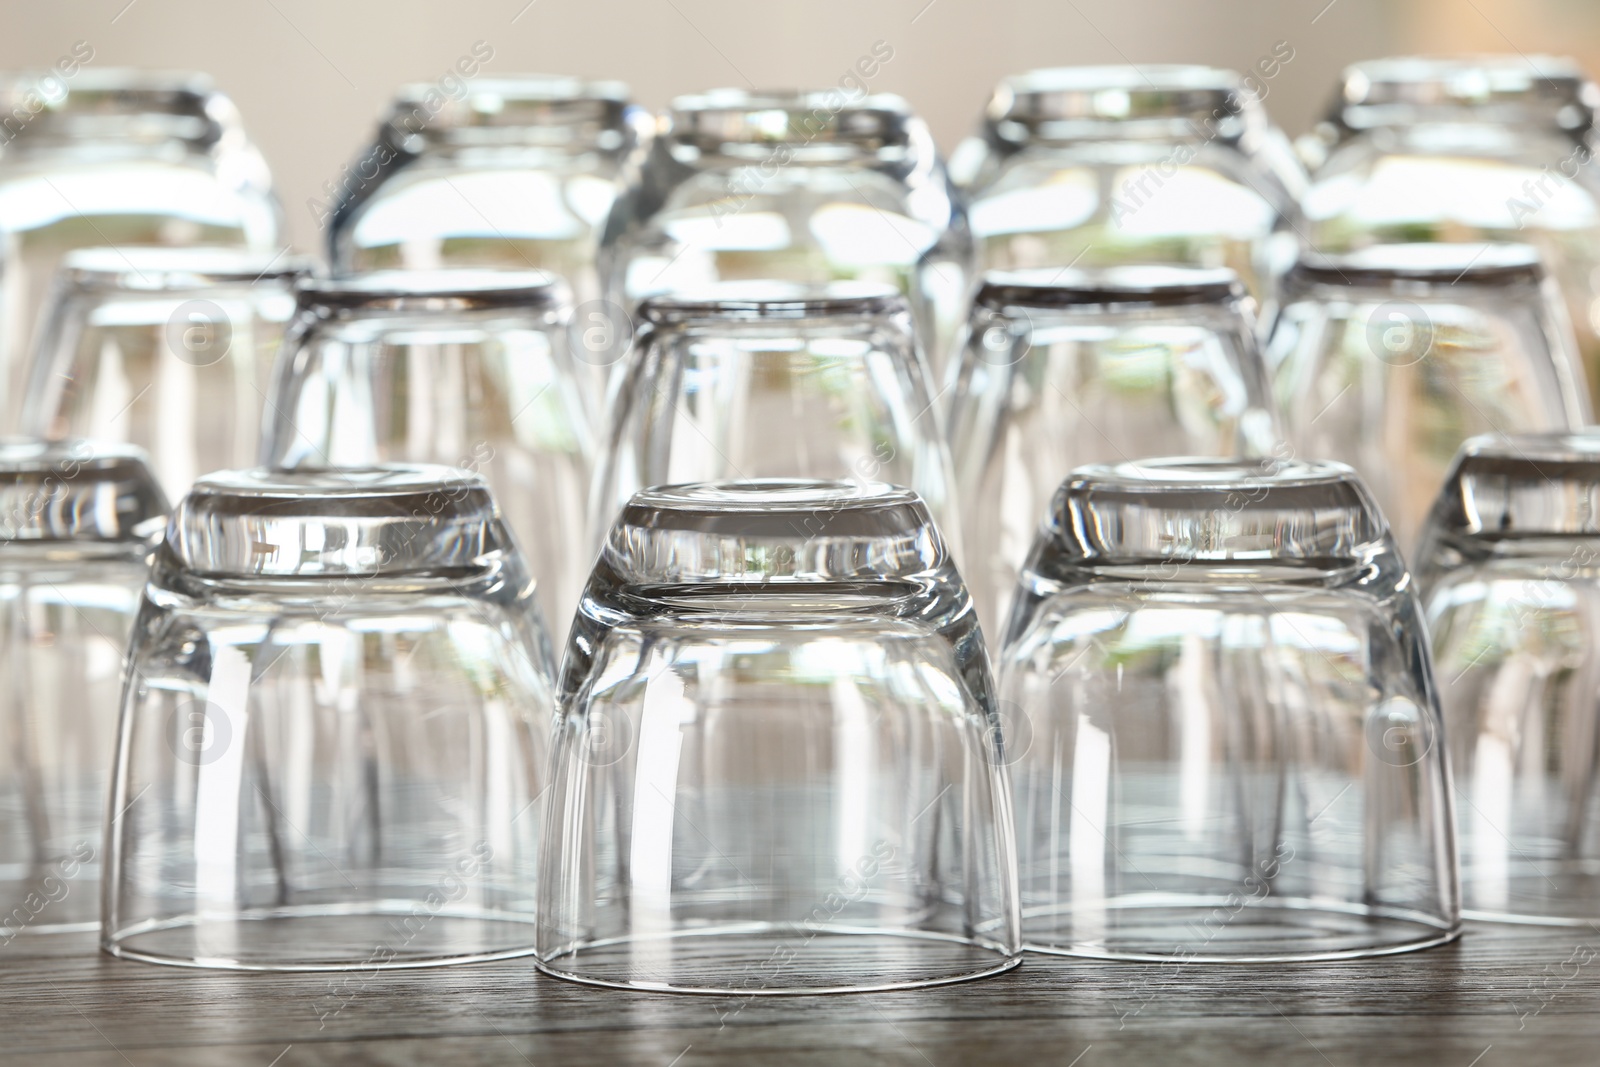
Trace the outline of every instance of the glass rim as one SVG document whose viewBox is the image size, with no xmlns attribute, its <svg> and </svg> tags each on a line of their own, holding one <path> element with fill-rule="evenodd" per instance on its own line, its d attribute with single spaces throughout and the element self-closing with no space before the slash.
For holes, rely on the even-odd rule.
<svg viewBox="0 0 1600 1067">
<path fill-rule="evenodd" d="M 707 320 L 793 319 L 815 317 L 866 316 L 881 317 L 910 311 L 902 292 L 890 285 L 870 282 L 836 282 L 817 284 L 755 281 L 732 281 L 648 296 L 639 305 L 638 314 L 644 322 L 660 325 Z"/>
<path fill-rule="evenodd" d="M 421 270 L 386 269 L 327 277 L 313 276 L 302 279 L 295 287 L 301 306 L 343 310 L 438 310 L 443 306 L 464 310 L 483 308 L 513 308 L 544 310 L 567 303 L 566 284 L 549 271 L 533 269 L 510 271 L 462 267 Z"/>
<path fill-rule="evenodd" d="M 1098 305 L 1183 306 L 1201 304 L 1220 304 L 1244 298 L 1245 290 L 1237 273 L 1231 269 L 1165 265 L 1132 265 L 1084 269 L 1033 268 L 1025 270 L 984 272 L 974 302 L 995 311 L 1010 307 L 1065 308 Z"/>
<path fill-rule="evenodd" d="M 899 532 L 929 522 L 923 500 L 914 490 L 886 483 L 820 479 L 771 478 L 673 484 L 651 487 L 635 493 L 619 514 L 617 525 L 688 532 L 791 538 L 795 535 L 793 517 L 827 513 L 829 536 L 860 536 Z"/>
<path fill-rule="evenodd" d="M 629 103 L 630 90 L 627 84 L 618 80 L 590 80 L 559 74 L 525 73 L 472 79 L 462 97 L 450 99 L 457 106 L 473 112 L 486 111 L 473 103 L 497 98 L 506 103 L 577 103 L 594 102 L 625 105 Z M 396 90 L 391 101 L 391 108 L 421 105 L 428 95 L 441 93 L 436 82 L 405 83 Z M 429 121 L 437 122 L 442 111 Z"/>
<path fill-rule="evenodd" d="M 429 492 L 449 492 L 488 486 L 482 476 L 464 469 L 440 464 L 391 463 L 362 467 L 283 470 L 261 467 L 212 471 L 197 478 L 190 493 L 245 504 L 250 501 L 378 501 Z"/>
<path fill-rule="evenodd" d="M 1121 463 L 1089 465 L 1075 469 L 1057 490 L 1041 534 L 1044 543 L 1066 549 L 1068 557 L 1093 566 L 1160 564 L 1189 560 L 1208 564 L 1356 560 L 1369 556 L 1372 549 L 1390 547 L 1387 522 L 1356 471 L 1337 462 L 1247 458 L 1165 457 Z M 1159 514 L 1159 521 L 1151 525 L 1145 516 Z"/>
<path fill-rule="evenodd" d="M 1572 57 L 1549 54 L 1517 55 L 1486 53 L 1447 57 L 1407 55 L 1362 60 L 1345 67 L 1340 80 L 1342 103 L 1346 106 L 1378 106 L 1390 104 L 1478 103 L 1488 96 L 1554 98 L 1593 106 L 1600 101 L 1600 92 L 1589 79 L 1582 66 Z"/>
<path fill-rule="evenodd" d="M 1110 463 L 1084 465 L 1074 468 L 1067 480 L 1133 492 L 1156 494 L 1165 492 L 1228 491 L 1278 487 L 1302 487 L 1348 483 L 1357 477 L 1355 470 L 1344 463 L 1323 460 L 1227 458 L 1171 456 Z"/>
<path fill-rule="evenodd" d="M 1290 278 L 1322 284 L 1380 288 L 1402 283 L 1490 286 L 1520 283 L 1539 284 L 1546 277 L 1542 259 L 1535 247 L 1518 242 L 1417 242 L 1375 245 L 1346 253 L 1302 253 L 1289 272 Z"/>
<path fill-rule="evenodd" d="M 1459 449 L 1427 521 L 1430 533 L 1447 533 L 1503 541 L 1523 538 L 1600 536 L 1600 426 L 1578 431 L 1510 434 L 1490 433 L 1469 438 Z"/>
<path fill-rule="evenodd" d="M 1234 70 L 1201 64 L 1112 64 L 1038 68 L 1004 78 L 992 97 L 988 113 L 991 121 L 1120 121 L 1182 116 L 1210 106 L 1237 112 L 1243 92 L 1242 76 Z"/>
<path fill-rule="evenodd" d="M 48 440 L 0 436 L 0 501 L 10 506 L 0 518 L 0 545 L 72 542 L 148 542 L 164 525 L 172 510 L 142 450 L 132 445 L 77 438 Z M 102 489 L 112 487 L 114 499 L 108 511 Z M 24 503 L 30 505 L 24 522 L 13 524 Z"/>
<path fill-rule="evenodd" d="M 69 285 L 81 289 L 145 292 L 182 291 L 255 284 L 262 281 L 289 284 L 314 276 L 318 266 L 314 257 L 285 250 L 274 254 L 219 246 L 164 247 L 158 246 L 130 247 L 92 246 L 73 250 L 65 255 L 57 274 Z"/>
<path fill-rule="evenodd" d="M 218 471 L 202 476 L 172 513 L 163 549 L 183 572 L 204 578 L 311 581 L 480 571 L 488 554 L 510 549 L 489 486 L 481 475 L 453 466 L 394 463 L 360 468 L 276 470 L 263 467 Z M 278 557 L 283 544 L 261 540 L 271 535 L 284 542 L 298 540 L 281 561 Z M 315 549 L 303 534 L 320 527 Z M 338 534 L 329 538 L 329 523 Z"/>
<path fill-rule="evenodd" d="M 875 148 L 908 146 L 913 139 L 912 126 L 920 122 L 908 101 L 895 93 L 853 93 L 841 88 L 756 90 L 733 88 L 720 88 L 673 98 L 664 116 L 664 139 L 715 152 L 721 144 L 775 148 L 786 145 L 810 149 L 843 144 Z"/>
<path fill-rule="evenodd" d="M 41 83 L 51 77 L 62 83 L 64 92 L 42 94 L 48 107 L 59 107 L 76 95 L 80 100 L 109 95 L 124 102 L 159 106 L 163 110 L 187 104 L 187 109 L 203 108 L 208 101 L 220 94 L 210 74 L 195 70 L 84 66 L 68 79 L 47 68 L 25 69 L 0 78 L 0 99 L 9 102 L 28 92 L 39 92 Z"/>
</svg>

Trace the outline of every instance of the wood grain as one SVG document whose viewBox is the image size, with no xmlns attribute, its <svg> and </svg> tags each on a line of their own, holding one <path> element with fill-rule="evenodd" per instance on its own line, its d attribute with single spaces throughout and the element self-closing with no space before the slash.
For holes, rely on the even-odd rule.
<svg viewBox="0 0 1600 1067">
<path fill-rule="evenodd" d="M 1454 944 L 1410 955 L 1343 963 L 1261 966 L 1115 964 L 1034 957 L 1009 975 L 926 991 L 848 996 L 744 999 L 639 994 L 582 987 L 539 975 L 527 960 L 362 976 L 342 989 L 340 976 L 239 974 L 184 970 L 118 961 L 95 953 L 92 936 L 19 937 L 0 950 L 0 1062 L 41 1065 L 263 1067 L 343 1063 L 412 1064 L 660 1065 L 945 1065 L 1158 1063 L 1162 1067 L 1263 1062 L 1320 1067 L 1417 1063 L 1464 1067 L 1600 1065 L 1600 932 L 1481 925 Z"/>
</svg>

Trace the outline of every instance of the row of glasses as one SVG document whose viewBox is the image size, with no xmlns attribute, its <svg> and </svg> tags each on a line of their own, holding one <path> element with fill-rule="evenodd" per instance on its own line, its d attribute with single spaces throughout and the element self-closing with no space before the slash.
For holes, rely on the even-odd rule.
<svg viewBox="0 0 1600 1067">
<path fill-rule="evenodd" d="M 1582 602 L 1592 584 L 1599 446 L 1588 436 L 1475 440 L 1434 512 L 1422 584 L 1442 678 L 1435 684 L 1415 590 L 1374 501 L 1348 467 L 1292 461 L 1159 460 L 1080 468 L 1060 490 L 1028 561 L 992 688 L 967 595 L 925 507 L 910 491 L 848 482 L 746 481 L 641 491 L 614 524 L 579 611 L 558 692 L 527 576 L 481 478 L 445 468 L 223 473 L 201 480 L 171 520 L 137 612 L 112 789 L 105 943 L 117 955 L 194 965 L 278 969 L 406 966 L 528 952 L 536 913 L 541 967 L 585 982 L 746 994 L 893 987 L 968 978 L 1015 964 L 1016 946 L 1114 958 L 1252 960 L 1350 957 L 1435 945 L 1458 931 L 1452 804 L 1445 748 L 1462 769 L 1464 872 L 1473 914 L 1561 924 L 1593 921 L 1594 710 Z M 165 503 L 136 454 L 11 446 L 7 512 L 28 521 L 7 544 L 8 661 L 45 685 L 9 714 L 7 873 L 20 901 L 60 902 L 92 878 L 101 768 L 55 691 L 69 679 L 115 677 L 117 620 L 126 628 Z M 539 708 L 560 707 L 547 784 Z M 62 906 L 36 928 L 87 918 Z M 1013 819 L 1020 898 L 1008 881 Z"/>
<path fill-rule="evenodd" d="M 1454 936 L 1454 860 L 1439 724 L 1412 591 L 1376 508 L 1345 467 L 1187 460 L 1083 469 L 1065 486 L 1031 559 L 994 688 L 966 592 L 925 506 L 908 490 L 846 482 L 748 481 L 641 491 L 615 523 L 580 608 L 557 693 L 528 578 L 480 477 L 444 467 L 389 467 L 337 472 L 224 472 L 202 479 L 175 513 L 150 572 L 133 630 L 111 796 L 104 943 L 113 954 L 152 961 L 256 970 L 408 967 L 529 952 L 536 922 L 541 967 L 595 984 L 749 994 L 897 987 L 971 978 L 1015 965 L 1019 936 L 1035 948 L 1114 957 L 1322 958 L 1415 948 Z M 539 709 L 561 708 L 553 742 Z"/>
<path fill-rule="evenodd" d="M 145 447 L 171 497 L 181 496 L 203 469 L 263 461 L 288 470 L 405 460 L 481 468 L 504 499 L 554 620 L 568 618 L 598 539 L 633 492 L 652 485 L 752 477 L 851 478 L 905 485 L 923 494 L 970 573 L 981 618 L 998 633 L 1014 578 L 1056 481 L 1079 464 L 1160 454 L 1325 456 L 1350 462 L 1365 475 L 1408 548 L 1457 446 L 1475 433 L 1577 429 L 1590 414 L 1568 322 L 1531 247 L 1415 244 L 1302 260 L 1289 275 L 1264 366 L 1248 301 L 1232 272 L 1175 266 L 986 273 L 944 390 L 933 389 L 908 303 L 887 285 L 724 283 L 644 301 L 640 329 L 614 391 L 605 440 L 597 447 L 583 395 L 580 332 L 566 287 L 541 271 L 376 271 L 334 280 L 312 279 L 305 261 L 217 250 L 84 250 L 70 255 L 30 384 L 27 428 L 38 437 L 91 436 Z M 949 446 L 937 405 L 948 395 Z M 264 447 L 253 413 L 268 410 Z"/>
</svg>

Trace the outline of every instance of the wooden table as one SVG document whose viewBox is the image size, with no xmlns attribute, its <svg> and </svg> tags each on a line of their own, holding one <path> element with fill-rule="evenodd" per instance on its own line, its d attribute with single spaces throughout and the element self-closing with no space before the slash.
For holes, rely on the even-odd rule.
<svg viewBox="0 0 1600 1067">
<path fill-rule="evenodd" d="M 1411 1063 L 1461 1067 L 1600 1065 L 1600 932 L 1470 925 L 1461 942 L 1419 953 L 1355 963 L 1255 966 L 1113 964 L 1032 957 L 1003 977 L 925 991 L 846 996 L 736 999 L 624 993 L 583 987 L 540 976 L 527 960 L 379 974 L 330 998 L 335 975 L 220 974 L 123 962 L 96 954 L 93 936 L 19 937 L 0 949 L 0 1061 L 34 1065 L 262 1067 L 355 1062 L 389 1064 L 673 1065 L 1028 1064 L 1088 1067 L 1115 1062 L 1179 1065 L 1261 1063 L 1326 1067 Z"/>
</svg>

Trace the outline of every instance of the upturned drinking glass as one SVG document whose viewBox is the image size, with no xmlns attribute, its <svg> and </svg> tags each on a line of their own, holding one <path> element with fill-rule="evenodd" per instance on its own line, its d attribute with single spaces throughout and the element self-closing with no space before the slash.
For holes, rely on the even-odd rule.
<svg viewBox="0 0 1600 1067">
<path fill-rule="evenodd" d="M 51 443 L 0 438 L 0 736 L 0 950 L 20 934 L 94 929 L 98 921 L 102 839 L 124 653 L 152 548 L 161 531 L 168 505 L 149 471 L 136 451 L 78 441 Z"/>
<path fill-rule="evenodd" d="M 937 368 L 959 328 L 970 278 L 971 243 L 965 219 L 927 126 L 897 95 L 830 92 L 757 93 L 726 89 L 676 99 L 661 120 L 650 149 L 613 211 L 605 231 L 600 259 L 609 296 L 631 314 L 641 299 L 720 281 L 780 281 L 814 284 L 853 279 L 892 285 L 910 299 L 922 344 Z"/>
<path fill-rule="evenodd" d="M 282 220 L 264 160 L 245 135 L 236 107 L 203 75 L 84 67 L 94 56 L 93 46 L 82 43 L 53 70 L 10 77 L 0 88 L 0 111 L 8 117 L 0 127 L 0 286 L 5 298 L 0 322 L 0 428 L 16 425 L 37 329 L 57 266 L 68 251 L 85 246 L 229 246 L 269 253 L 279 251 Z"/>
<path fill-rule="evenodd" d="M 1004 80 L 994 92 L 978 135 L 961 144 L 950 167 L 966 193 L 978 267 L 982 270 L 1162 263 L 1234 269 L 1257 299 L 1270 301 L 1276 277 L 1293 260 L 1298 197 L 1306 180 L 1287 138 L 1271 124 L 1262 104 L 1266 83 L 1231 71 L 1183 65 L 1060 67 L 1033 71 Z M 1294 52 L 1265 59 L 1273 74 Z"/>
<path fill-rule="evenodd" d="M 923 504 L 908 490 L 872 483 L 759 480 L 656 488 L 636 495 L 614 524 L 585 592 L 564 662 L 540 882 L 540 967 L 558 976 L 601 985 L 750 996 L 902 988 L 951 982 L 1006 970 L 1018 962 L 1012 829 L 1004 774 L 1005 742 L 994 710 L 987 656 L 964 587 Z"/>
<path fill-rule="evenodd" d="M 1448 766 L 1428 650 L 1415 589 L 1373 500 L 1354 473 L 1340 464 L 1183 458 L 1080 468 L 1061 488 L 1027 563 L 999 661 L 1001 716 L 1010 742 L 1025 948 L 1072 955 L 1148 960 L 1263 961 L 1346 958 L 1428 947 L 1457 936 L 1460 907 Z"/>
<path fill-rule="evenodd" d="M 1308 256 L 1285 279 L 1284 306 L 1268 348 L 1268 362 L 1291 442 L 1298 456 L 1339 460 L 1356 468 L 1379 501 L 1403 551 L 1410 551 L 1459 445 L 1477 433 L 1564 430 L 1583 426 L 1591 414 L 1584 375 L 1561 301 L 1547 281 L 1535 250 L 1526 245 L 1419 244 L 1380 246 L 1337 256 Z"/>
<path fill-rule="evenodd" d="M 1600 459 L 1600 431 L 1577 435 L 1484 436 L 1466 442 L 1431 515 L 1417 560 L 1456 783 L 1464 903 L 1468 917 L 1591 927 L 1600 926 L 1600 803 L 1596 740 L 1600 733 Z"/>
<path fill-rule="evenodd" d="M 455 267 L 551 271 L 571 287 L 582 325 L 592 316 L 602 329 L 618 328 L 625 317 L 603 301 L 596 261 L 600 233 L 615 200 L 622 164 L 650 134 L 653 121 L 645 110 L 629 103 L 626 85 L 543 75 L 474 79 L 448 96 L 432 83 L 401 88 L 370 147 L 342 174 L 335 201 L 320 206 L 335 274 L 394 268 L 430 270 Z M 614 349 L 604 343 L 579 352 L 583 383 L 598 408 Z"/>
<path fill-rule="evenodd" d="M 949 427 L 963 527 L 964 570 L 986 631 L 1000 635 L 1021 567 L 1057 487 L 1071 470 L 1086 463 L 1125 461 L 1151 455 L 1268 456 L 1282 447 L 1263 358 L 1256 342 L 1252 304 L 1231 270 L 1152 266 L 987 273 L 976 293 L 950 401 Z"/>
<path fill-rule="evenodd" d="M 113 781 L 102 943 L 112 955 L 152 962 L 227 969 L 372 971 L 518 954 L 534 946 L 536 858 L 552 702 L 552 657 L 534 605 L 531 582 L 481 477 L 448 467 L 398 466 L 323 473 L 220 471 L 200 480 L 174 513 L 145 589 L 131 641 Z"/>
<path fill-rule="evenodd" d="M 1343 252 L 1379 243 L 1517 241 L 1536 245 L 1564 295 L 1583 350 L 1591 389 L 1600 387 L 1600 181 L 1593 164 L 1593 123 L 1600 92 L 1575 61 L 1559 57 L 1504 55 L 1448 59 L 1401 57 L 1357 63 L 1346 69 L 1328 117 L 1313 135 L 1301 140 L 1302 154 L 1315 169 L 1303 203 L 1307 238 L 1318 251 Z"/>
<path fill-rule="evenodd" d="M 921 494 L 949 540 L 959 537 L 949 453 L 906 301 L 889 287 L 855 283 L 809 286 L 768 283 L 724 283 L 686 294 L 650 298 L 639 310 L 641 326 L 612 398 L 607 443 L 598 463 L 591 503 L 591 528 L 597 541 L 636 491 L 656 485 L 757 478 L 848 479 L 904 485 Z"/>
<path fill-rule="evenodd" d="M 314 268 L 306 257 L 208 248 L 90 248 L 65 255 L 28 382 L 21 425 L 29 434 L 49 438 L 80 436 L 132 444 L 144 450 L 170 499 L 180 499 L 200 474 L 216 469 L 256 462 L 271 370 L 294 307 L 293 285 Z"/>
<path fill-rule="evenodd" d="M 284 345 L 271 392 L 263 460 L 278 469 L 323 470 L 401 461 L 439 463 L 477 470 L 487 479 L 539 585 L 538 597 L 556 636 L 563 635 L 594 556 L 585 521 L 593 443 L 567 333 L 571 310 L 568 287 L 545 272 L 457 269 L 431 272 L 379 271 L 330 280 L 308 280 L 299 289 L 299 310 Z"/>
</svg>

